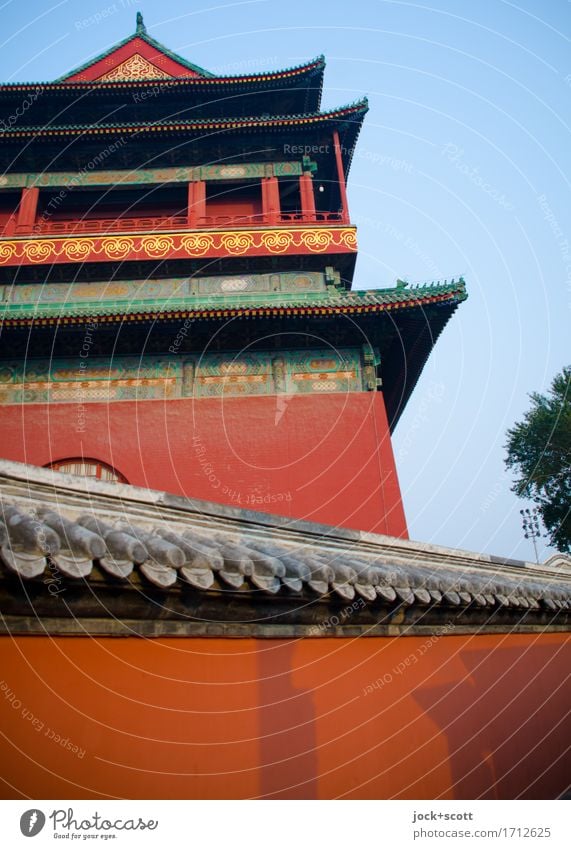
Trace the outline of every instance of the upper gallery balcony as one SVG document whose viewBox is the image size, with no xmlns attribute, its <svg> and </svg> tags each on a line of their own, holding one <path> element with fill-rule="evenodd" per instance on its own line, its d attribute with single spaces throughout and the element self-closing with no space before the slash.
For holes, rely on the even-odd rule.
<svg viewBox="0 0 571 849">
<path fill-rule="evenodd" d="M 70 174 L 6 175 L 0 184 L 0 265 L 43 264 L 138 259 L 220 257 L 238 255 L 354 253 L 356 249 L 355 230 L 350 226 L 344 193 L 328 191 L 325 202 L 323 187 L 313 177 L 308 163 L 264 163 L 261 167 L 265 176 L 249 177 L 258 166 L 249 164 L 247 178 L 238 178 L 239 165 L 222 171 L 225 179 L 185 179 L 193 169 L 165 169 L 133 174 L 129 184 L 124 172 L 102 172 L 90 176 L 95 186 Z M 333 198 L 337 209 L 322 208 Z"/>
<path fill-rule="evenodd" d="M 215 229 L 226 229 L 308 224 L 347 224 L 341 212 L 327 212 L 317 211 L 309 213 L 300 210 L 272 215 L 264 213 L 246 215 L 234 214 L 200 216 L 191 221 L 187 215 L 99 218 L 39 220 L 32 225 L 4 225 L 2 236 L 73 235 L 84 234 L 88 235 L 131 232 L 148 233 L 160 231 L 181 231 L 200 228 Z"/>
<path fill-rule="evenodd" d="M 7 174 L 0 178 L 0 232 L 3 237 L 50 235 L 98 234 L 125 232 L 148 232 L 204 228 L 215 229 L 264 227 L 280 225 L 349 224 L 344 187 L 330 184 L 326 187 L 313 178 L 316 165 L 307 159 L 302 162 L 253 163 L 193 168 L 146 169 L 126 172 Z"/>
</svg>

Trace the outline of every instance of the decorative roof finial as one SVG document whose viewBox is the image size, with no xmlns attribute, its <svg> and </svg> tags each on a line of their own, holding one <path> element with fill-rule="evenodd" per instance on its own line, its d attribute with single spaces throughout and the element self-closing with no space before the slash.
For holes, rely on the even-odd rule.
<svg viewBox="0 0 571 849">
<path fill-rule="evenodd" d="M 139 34 L 139 33 L 146 34 L 146 28 L 143 20 L 143 16 L 141 12 L 137 12 L 136 17 L 136 33 Z"/>
</svg>

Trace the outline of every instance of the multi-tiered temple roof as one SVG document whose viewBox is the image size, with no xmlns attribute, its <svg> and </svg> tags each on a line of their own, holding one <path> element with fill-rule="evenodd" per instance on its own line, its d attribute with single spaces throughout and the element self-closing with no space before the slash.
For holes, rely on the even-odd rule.
<svg viewBox="0 0 571 849">
<path fill-rule="evenodd" d="M 281 333 L 299 321 L 343 347 L 355 330 L 375 348 L 389 419 L 394 428 L 439 334 L 466 293 L 463 279 L 417 287 L 351 291 L 357 245 L 346 202 L 345 182 L 367 105 L 366 100 L 324 112 L 320 110 L 325 61 L 322 56 L 294 68 L 266 73 L 217 76 L 177 56 L 149 35 L 139 14 L 135 34 L 52 83 L 0 85 L 0 145 L 8 167 L 1 180 L 4 231 L 0 239 L 0 291 L 4 332 L 0 340 L 0 355 L 25 353 L 29 329 L 35 327 L 34 352 L 40 357 L 50 353 L 54 331 L 62 347 L 85 323 L 98 320 L 100 346 L 112 348 L 117 326 L 154 327 L 146 350 L 162 350 L 161 330 L 187 319 L 206 319 L 193 325 L 193 340 L 199 346 L 231 317 L 240 346 L 265 330 Z M 243 214 L 216 214 L 224 208 L 209 204 L 209 194 L 239 193 L 262 181 L 262 203 Z"/>
<path fill-rule="evenodd" d="M 9 114 L 26 96 L 34 98 L 15 124 L 5 123 L 3 135 L 5 145 L 9 139 L 19 153 L 19 161 L 36 170 L 43 163 L 51 171 L 49 152 L 57 145 L 61 156 L 61 140 L 81 139 L 82 150 L 88 142 L 100 143 L 101 138 L 123 137 L 149 141 L 158 133 L 163 138 L 176 138 L 180 144 L 210 136 L 211 159 L 215 160 L 216 136 L 232 134 L 246 150 L 250 146 L 252 133 L 263 137 L 259 159 L 269 161 L 287 157 L 287 145 L 315 148 L 321 165 L 334 163 L 329 136 L 332 129 L 339 130 L 340 149 L 346 173 L 367 106 L 366 98 L 355 103 L 325 112 L 320 111 L 325 61 L 323 55 L 297 67 L 272 72 L 230 76 L 217 76 L 177 56 L 150 36 L 139 18 L 136 33 L 55 82 L 31 84 L 9 84 L 0 86 L 0 105 Z M 203 144 L 196 146 L 197 163 L 203 164 Z M 191 149 L 185 145 L 178 155 L 187 162 Z M 133 164 L 133 150 L 125 154 L 125 165 Z M 332 168 L 330 175 L 320 172 L 320 178 L 329 183 L 334 175 Z M 22 151 L 22 140 L 29 140 L 29 152 Z M 73 145 L 67 158 L 74 162 Z M 170 159 L 177 160 L 176 151 L 171 150 Z"/>
</svg>

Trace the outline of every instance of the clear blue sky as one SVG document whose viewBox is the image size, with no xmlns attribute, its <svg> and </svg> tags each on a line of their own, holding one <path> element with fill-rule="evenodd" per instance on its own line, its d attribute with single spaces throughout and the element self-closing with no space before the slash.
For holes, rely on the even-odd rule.
<svg viewBox="0 0 571 849">
<path fill-rule="evenodd" d="M 570 202 L 571 4 L 563 0 L 387 2 L 383 0 L 256 0 L 222 3 L 181 0 L 60 0 L 6 0 L 1 6 L 0 80 L 41 81 L 53 79 L 104 50 L 134 31 L 136 10 L 142 10 L 150 34 L 198 65 L 222 73 L 274 70 L 325 53 L 327 60 L 324 106 L 331 108 L 367 94 L 371 104 L 349 180 L 350 209 L 359 229 L 359 252 L 355 288 L 390 287 L 399 276 L 415 282 L 465 275 L 470 295 L 442 335 L 395 435 L 394 445 L 412 538 L 531 560 L 532 548 L 521 536 L 519 508 L 503 466 L 505 432 L 528 406 L 527 392 L 546 389 L 555 373 L 571 360 L 571 206 Z"/>
</svg>

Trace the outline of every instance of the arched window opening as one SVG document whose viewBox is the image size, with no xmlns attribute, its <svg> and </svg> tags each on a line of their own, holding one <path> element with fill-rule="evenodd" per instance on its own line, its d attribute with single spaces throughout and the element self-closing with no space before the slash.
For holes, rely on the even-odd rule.
<svg viewBox="0 0 571 849">
<path fill-rule="evenodd" d="M 55 461 L 47 465 L 47 468 L 62 472 L 79 476 L 94 478 L 107 481 L 124 483 L 128 483 L 127 479 L 120 473 L 112 467 L 95 459 L 89 458 L 67 458 L 61 460 Z"/>
</svg>

